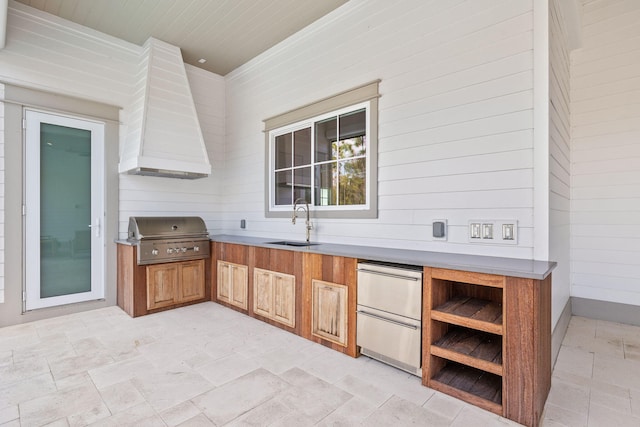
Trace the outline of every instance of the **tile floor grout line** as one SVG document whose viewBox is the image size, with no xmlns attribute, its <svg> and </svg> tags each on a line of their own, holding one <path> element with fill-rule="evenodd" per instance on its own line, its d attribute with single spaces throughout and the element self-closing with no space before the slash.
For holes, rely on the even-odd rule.
<svg viewBox="0 0 640 427">
<path fill-rule="evenodd" d="M 57 394 L 62 390 L 80 387 L 78 381 L 96 390 L 98 399 L 93 404 L 105 405 L 110 415 L 101 419 L 105 423 L 122 422 L 126 410 L 118 410 L 116 415 L 106 404 L 102 391 L 96 387 L 97 381 L 104 377 L 105 385 L 110 382 L 104 375 L 117 372 L 111 369 L 102 370 L 95 379 L 88 373 L 93 370 L 124 363 L 128 360 L 145 360 L 156 369 L 175 367 L 177 363 L 186 363 L 181 369 L 202 377 L 212 388 L 182 402 L 180 391 L 177 395 L 174 390 L 167 389 L 167 397 L 178 403 L 172 403 L 170 409 L 188 402 L 193 406 L 187 416 L 197 411 L 197 414 L 182 422 L 201 422 L 215 424 L 209 416 L 216 413 L 200 411 L 193 401 L 218 388 L 194 368 L 190 368 L 185 355 L 179 348 L 189 348 L 198 349 L 196 341 L 206 340 L 217 345 L 219 338 L 217 334 L 204 333 L 208 328 L 199 326 L 203 321 L 215 326 L 215 321 L 225 325 L 234 324 L 240 326 L 236 330 L 240 338 L 226 342 L 231 346 L 245 353 L 253 351 L 259 343 L 254 339 L 265 340 L 261 343 L 280 343 L 283 338 L 277 328 L 263 331 L 254 319 L 245 320 L 221 313 L 212 302 L 198 310 L 188 310 L 132 322 L 119 311 L 110 310 L 110 334 L 97 332 L 87 326 L 93 324 L 108 316 L 95 317 L 96 321 L 92 322 L 89 314 L 83 313 L 82 319 L 86 319 L 86 324 L 80 330 L 73 325 L 80 318 L 71 316 L 63 322 L 40 324 L 33 324 L 40 332 L 32 336 L 26 331 L 22 334 L 13 334 L 19 339 L 8 339 L 6 347 L 10 352 L 10 357 L 5 358 L 9 370 L 19 363 L 9 378 L 18 378 L 8 387 L 1 386 L 0 398 L 6 396 L 18 387 L 26 389 L 38 385 L 46 379 L 49 388 L 53 385 L 53 390 L 42 395 L 31 393 L 20 392 L 22 397 L 9 397 L 16 402 L 5 401 L 16 409 L 12 416 L 18 416 L 17 421 L 12 421 L 13 425 L 21 423 L 35 424 L 35 405 L 22 406 L 27 402 L 46 397 L 39 406 L 57 401 Z M 603 416 L 615 416 L 619 426 L 640 425 L 638 414 L 634 413 L 636 399 L 632 399 L 631 386 L 637 375 L 625 369 L 638 367 L 638 361 L 626 358 L 631 354 L 625 343 L 640 329 L 592 319 L 574 317 L 567 334 L 569 341 L 561 346 L 563 370 L 554 370 L 554 378 L 572 388 L 582 389 L 587 393 L 586 408 L 580 413 L 548 401 L 541 422 L 556 423 L 562 422 L 571 426 L 585 424 L 591 426 L 595 423 L 603 423 Z M 331 420 L 350 420 L 359 419 L 360 423 L 367 418 L 378 421 L 382 419 L 389 421 L 391 416 L 400 417 L 402 425 L 409 424 L 409 420 L 426 420 L 434 414 L 443 416 L 444 412 L 430 411 L 423 406 L 435 397 L 434 391 L 423 386 L 432 393 L 426 398 L 422 394 L 416 395 L 411 400 L 411 394 L 415 392 L 413 382 L 407 382 L 403 373 L 388 369 L 387 365 L 380 365 L 380 370 L 373 364 L 365 365 L 340 358 L 330 358 L 331 362 L 319 364 L 326 355 L 335 355 L 322 351 L 315 352 L 301 363 L 294 363 L 288 359 L 271 366 L 279 366 L 278 370 L 288 366 L 283 372 L 295 368 L 310 376 L 318 379 L 340 391 L 352 395 L 349 399 L 336 404 L 336 406 L 325 408 L 331 410 L 319 420 L 313 420 L 317 424 L 327 423 Z M 338 410 L 348 402 L 353 402 L 359 395 L 350 393 L 338 384 L 349 376 L 343 372 L 349 372 L 359 381 L 369 382 L 373 376 L 384 384 L 390 379 L 390 387 L 385 388 L 393 394 L 376 405 L 370 404 L 356 415 L 351 412 L 357 406 L 355 402 L 345 411 Z M 166 388 L 165 383 L 139 371 L 140 363 L 133 363 L 129 368 L 135 375 L 131 377 L 124 371 L 117 373 L 127 380 L 120 379 L 113 385 L 136 378 L 145 383 L 144 387 L 147 392 L 143 394 L 135 383 L 133 387 L 142 397 L 142 403 L 137 406 L 141 411 L 143 405 L 154 410 L 146 412 L 149 416 L 155 417 L 156 425 L 169 425 L 174 423 L 165 420 L 151 403 L 157 404 L 163 395 L 151 396 L 148 392 L 158 385 Z M 489 413 L 485 417 L 484 412 L 460 401 L 460 409 L 451 420 L 447 421 L 448 425 L 503 425 L 507 421 Z M 84 355 L 90 355 L 91 346 L 102 342 L 107 350 L 106 357 L 96 366 L 88 361 L 86 370 L 56 380 L 53 374 L 54 370 L 63 376 L 67 371 L 67 367 L 62 367 L 59 361 L 68 358 L 80 358 Z M 130 343 L 139 339 L 144 346 L 160 345 L 156 348 L 150 346 L 147 350 L 155 357 L 149 359 L 143 354 L 130 351 Z M 23 363 L 23 360 L 38 360 L 42 380 L 28 374 L 34 365 Z M 260 368 L 291 385 L 278 374 L 271 372 L 261 361 L 261 353 L 255 357 Z M 610 344 L 615 340 L 622 341 L 622 352 L 612 353 Z M 66 414 L 57 421 L 70 423 L 78 421 L 74 414 Z M 286 350 L 290 351 L 298 346 L 298 342 L 284 341 Z M 594 338 L 582 332 L 589 330 L 591 324 L 595 335 L 600 334 L 600 338 L 593 342 Z M 240 415 L 236 415 L 235 420 L 261 406 L 258 405 L 247 409 Z M 78 344 L 79 340 L 94 337 L 97 341 Z M 75 375 L 85 375 L 90 381 L 70 378 Z M 184 323 L 180 326 L 172 324 L 179 318 L 185 318 Z M 562 386 L 559 390 L 556 383 L 556 395 L 562 398 Z M 410 407 L 409 415 L 396 412 Z M 47 334 L 51 324 L 55 329 L 53 334 Z M 215 369 L 215 362 L 212 357 L 207 363 L 213 363 L 211 369 Z M 204 350 L 207 346 L 201 343 L 203 355 L 209 354 Z M 117 389 L 113 392 L 122 393 L 129 388 Z M 22 340 L 20 336 L 29 337 L 30 341 Z M 569 403 L 570 408 L 583 408 Z M 570 395 L 557 402 L 566 402 Z M 251 392 L 250 387 L 240 393 Z M 453 410 L 446 410 L 446 414 L 452 414 Z M 66 384 L 64 389 L 59 388 L 61 384 Z M 589 364 L 579 363 L 582 359 Z M 178 355 L 175 361 L 170 357 Z M 46 334 L 44 340 L 40 334 Z M 153 418 L 145 419 L 149 423 Z M 179 383 L 183 388 L 186 383 Z M 294 416 L 286 420 L 294 420 Z M 316 374 L 321 373 L 322 379 Z M 293 361 L 297 356 L 291 356 Z M 551 413 L 547 409 L 552 408 Z"/>
</svg>

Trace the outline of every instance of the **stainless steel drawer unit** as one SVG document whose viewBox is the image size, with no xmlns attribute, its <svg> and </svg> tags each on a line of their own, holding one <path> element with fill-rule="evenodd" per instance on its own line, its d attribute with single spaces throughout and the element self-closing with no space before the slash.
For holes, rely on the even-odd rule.
<svg viewBox="0 0 640 427">
<path fill-rule="evenodd" d="M 421 376 L 421 338 L 422 300 L 422 269 L 418 267 L 403 267 L 369 263 L 358 263 L 357 330 L 357 345 L 361 347 L 361 353 L 416 375 Z"/>
</svg>

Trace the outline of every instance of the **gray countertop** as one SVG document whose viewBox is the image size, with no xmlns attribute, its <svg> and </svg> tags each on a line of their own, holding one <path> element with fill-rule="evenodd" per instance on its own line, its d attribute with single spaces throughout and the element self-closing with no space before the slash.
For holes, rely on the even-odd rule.
<svg viewBox="0 0 640 427">
<path fill-rule="evenodd" d="M 228 235 L 212 235 L 211 240 L 217 242 L 230 243 L 328 255 L 342 256 L 366 260 L 415 265 L 500 275 L 541 280 L 547 277 L 556 266 L 557 262 L 510 258 L 423 251 L 386 248 L 379 247 L 321 243 L 310 246 L 299 247 L 269 244 L 279 239 Z"/>
</svg>

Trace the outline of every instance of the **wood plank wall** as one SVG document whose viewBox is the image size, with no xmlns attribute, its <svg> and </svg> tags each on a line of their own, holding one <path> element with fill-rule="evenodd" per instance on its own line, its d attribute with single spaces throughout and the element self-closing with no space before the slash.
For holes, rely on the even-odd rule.
<svg viewBox="0 0 640 427">
<path fill-rule="evenodd" d="M 380 78 L 379 139 L 379 218 L 375 220 L 317 220 L 311 236 L 323 241 L 526 258 L 533 255 L 533 98 L 533 1 L 403 1 L 401 5 L 383 0 L 351 0 L 345 6 L 226 76 L 227 90 L 227 131 L 223 228 L 232 233 L 241 233 L 236 221 L 245 217 L 252 235 L 300 238 L 305 230 L 283 219 L 264 219 L 264 119 L 364 83 Z M 519 226 L 519 245 L 469 244 L 467 236 L 467 221 L 475 218 L 516 219 Z M 449 237 L 447 242 L 432 240 L 431 222 L 443 218 L 449 219 Z"/>
<path fill-rule="evenodd" d="M 0 77 L 5 82 L 52 91 L 118 106 L 124 106 L 131 95 L 131 81 L 134 70 L 133 66 L 140 51 L 140 47 L 52 16 L 19 3 L 12 3 L 8 8 L 7 29 L 7 46 L 0 51 L 3 65 Z"/>
<path fill-rule="evenodd" d="M 640 270 L 637 265 L 640 254 L 640 157 L 640 51 L 640 1 L 601 0 L 583 2 L 582 48 L 571 53 L 571 110 L 572 206 L 571 211 L 572 237 L 571 242 L 572 296 L 640 306 Z"/>
<path fill-rule="evenodd" d="M 322 221 L 314 230 L 323 240 L 466 253 L 475 253 L 527 258 L 532 255 L 532 107 L 532 0 L 422 2 L 411 0 L 402 8 L 383 0 L 355 1 L 225 77 L 217 79 L 187 68 L 215 177 L 187 183 L 175 180 L 125 176 L 120 179 L 120 237 L 124 237 L 128 216 L 160 212 L 179 215 L 197 212 L 204 217 L 211 232 L 239 232 L 238 219 L 246 218 L 250 233 L 287 238 L 303 235 L 304 230 L 285 221 L 263 218 L 264 146 L 262 120 L 269 116 L 377 78 L 382 78 L 380 106 L 380 219 L 373 221 Z M 11 4 L 8 45 L 0 53 L 7 66 L 3 78 L 125 107 L 134 86 L 135 70 L 141 48 L 76 26 L 71 26 L 19 4 Z M 467 220 L 471 218 L 517 218 L 519 225 L 519 246 L 472 245 L 466 241 Z M 451 229 L 448 243 L 431 240 L 431 221 L 447 217 Z M 123 111 L 124 125 L 128 111 Z"/>
</svg>

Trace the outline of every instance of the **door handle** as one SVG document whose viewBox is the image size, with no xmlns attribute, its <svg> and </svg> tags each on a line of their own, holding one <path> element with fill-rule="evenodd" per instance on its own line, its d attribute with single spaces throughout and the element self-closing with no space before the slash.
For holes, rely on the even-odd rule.
<svg viewBox="0 0 640 427">
<path fill-rule="evenodd" d="M 100 237 L 100 217 L 96 217 L 95 220 L 95 224 L 89 224 L 88 227 L 93 229 L 95 232 L 95 237 Z"/>
</svg>

